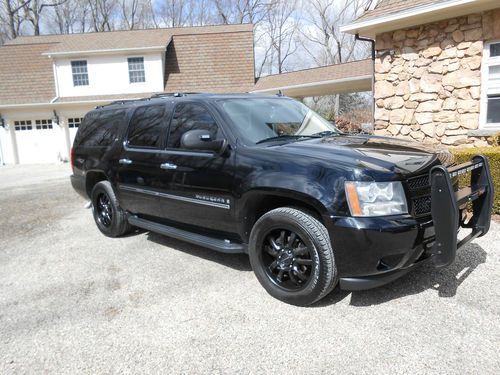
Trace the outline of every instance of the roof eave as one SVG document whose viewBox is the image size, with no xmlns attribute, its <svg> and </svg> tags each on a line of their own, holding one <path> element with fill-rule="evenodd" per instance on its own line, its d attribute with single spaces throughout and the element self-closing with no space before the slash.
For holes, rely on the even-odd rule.
<svg viewBox="0 0 500 375">
<path fill-rule="evenodd" d="M 165 45 L 153 46 L 148 47 L 130 48 L 112 49 L 90 50 L 72 51 L 46 52 L 42 54 L 51 58 L 55 58 L 88 55 L 106 55 L 115 54 L 132 53 L 139 52 L 137 53 L 148 52 L 160 52 L 165 51 L 167 46 L 170 44 L 171 39 L 167 40 Z"/>
<path fill-rule="evenodd" d="M 398 30 L 451 18 L 484 11 L 496 8 L 499 8 L 498 0 L 452 0 L 444 2 L 424 5 L 417 7 L 407 9 L 403 11 L 378 17 L 358 21 L 345 25 L 340 28 L 341 32 L 352 34 L 359 34 L 366 37 L 375 38 L 376 35 L 385 32 Z"/>
</svg>

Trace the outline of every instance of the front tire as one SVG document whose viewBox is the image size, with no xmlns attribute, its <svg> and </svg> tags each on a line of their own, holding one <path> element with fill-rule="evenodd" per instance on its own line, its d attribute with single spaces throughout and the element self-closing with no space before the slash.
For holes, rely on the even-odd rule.
<svg viewBox="0 0 500 375">
<path fill-rule="evenodd" d="M 130 229 L 130 224 L 129 224 L 125 213 L 121 208 L 112 188 L 111 184 L 107 181 L 102 181 L 97 183 L 92 190 L 91 196 L 93 216 L 99 230 L 105 235 L 109 237 L 118 237 L 127 233 Z"/>
<path fill-rule="evenodd" d="M 337 282 L 337 272 L 330 240 L 327 230 L 322 223 L 309 214 L 296 208 L 283 207 L 271 211 L 263 215 L 255 224 L 250 235 L 249 248 L 250 261 L 256 277 L 269 294 L 282 301 L 293 305 L 306 306 L 314 303 L 328 294 L 335 286 Z"/>
</svg>

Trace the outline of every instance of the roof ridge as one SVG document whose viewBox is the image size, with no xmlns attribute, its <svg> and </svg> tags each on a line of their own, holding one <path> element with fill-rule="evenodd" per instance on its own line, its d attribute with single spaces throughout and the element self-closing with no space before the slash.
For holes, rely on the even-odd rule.
<svg viewBox="0 0 500 375">
<path fill-rule="evenodd" d="M 53 34 L 31 35 L 22 35 L 14 39 L 6 41 L 4 45 L 8 45 L 15 44 L 15 40 L 22 38 L 27 39 L 35 39 L 47 37 L 70 37 L 80 35 L 104 35 L 112 33 L 135 32 L 158 31 L 175 31 L 193 29 L 223 28 L 242 28 L 250 26 L 253 26 L 253 23 L 241 23 L 236 24 L 216 24 L 210 25 L 188 26 L 171 27 L 149 28 L 139 29 L 125 30 L 95 31 L 73 33 Z"/>
</svg>

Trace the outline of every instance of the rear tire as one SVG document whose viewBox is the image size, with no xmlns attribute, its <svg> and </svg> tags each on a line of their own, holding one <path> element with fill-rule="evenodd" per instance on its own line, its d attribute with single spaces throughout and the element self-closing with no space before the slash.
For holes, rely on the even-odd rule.
<svg viewBox="0 0 500 375">
<path fill-rule="evenodd" d="M 121 208 L 109 181 L 101 181 L 94 186 L 91 193 L 92 210 L 94 219 L 99 230 L 105 235 L 109 237 L 118 237 L 123 235 L 129 231 L 131 227 L 128 221 L 125 213 Z"/>
<path fill-rule="evenodd" d="M 249 248 L 250 261 L 256 277 L 269 294 L 282 301 L 293 305 L 306 306 L 316 302 L 331 292 L 337 282 L 337 271 L 328 231 L 322 223 L 311 215 L 295 208 L 283 207 L 271 211 L 263 215 L 255 224 L 250 235 Z"/>
</svg>

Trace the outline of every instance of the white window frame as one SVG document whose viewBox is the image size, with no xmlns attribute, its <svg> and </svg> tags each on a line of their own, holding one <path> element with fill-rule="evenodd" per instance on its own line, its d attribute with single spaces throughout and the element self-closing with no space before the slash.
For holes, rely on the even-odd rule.
<svg viewBox="0 0 500 375">
<path fill-rule="evenodd" d="M 500 66 L 500 56 L 494 57 L 490 57 L 490 45 L 495 44 L 499 44 L 500 40 L 495 40 L 484 43 L 483 55 L 481 71 L 482 80 L 481 85 L 481 92 L 480 115 L 480 129 L 493 130 L 500 130 L 500 123 L 487 123 L 488 97 L 489 67 L 494 66 Z M 497 92 L 500 96 L 500 87 Z"/>
<path fill-rule="evenodd" d="M 87 60 L 72 60 L 70 63 L 71 67 L 73 87 L 87 87 L 90 83 L 88 69 L 88 64 Z"/>
<path fill-rule="evenodd" d="M 144 83 L 146 82 L 145 65 L 145 60 L 143 56 L 130 56 L 128 57 L 127 58 L 127 63 L 129 80 L 129 84 L 139 84 Z M 132 62 L 130 61 L 135 59 L 142 59 L 142 69 L 136 69 L 138 68 L 131 69 L 131 64 L 138 64 L 138 62 Z M 138 78 L 136 77 L 135 76 L 133 80 L 133 75 L 137 73 L 142 73 L 142 74 L 141 78 L 144 80 L 134 80 Z"/>
</svg>

